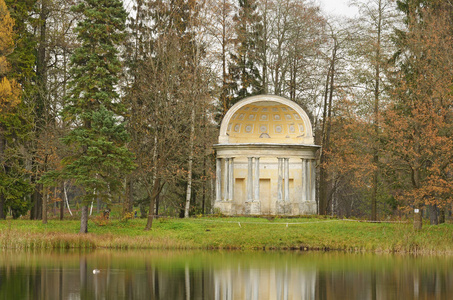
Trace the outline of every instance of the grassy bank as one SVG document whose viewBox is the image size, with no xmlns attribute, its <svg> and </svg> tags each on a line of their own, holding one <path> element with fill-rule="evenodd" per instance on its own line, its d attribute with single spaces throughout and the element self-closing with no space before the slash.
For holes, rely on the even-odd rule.
<svg viewBox="0 0 453 300">
<path fill-rule="evenodd" d="M 79 235 L 79 220 L 50 220 L 46 226 L 39 221 L 21 220 L 10 220 L 0 221 L 0 248 L 9 249 L 68 248 L 104 248 L 127 249 L 231 249 L 254 250 L 294 249 L 301 250 L 336 250 L 364 252 L 383 252 L 437 254 L 453 254 L 453 224 L 444 224 L 436 226 L 424 225 L 421 231 L 414 231 L 411 223 L 369 223 L 332 219 L 310 218 L 284 219 L 278 218 L 271 220 L 264 218 L 207 218 L 175 219 L 162 218 L 155 221 L 151 231 L 143 231 L 147 220 L 133 219 L 128 221 L 112 220 L 104 226 L 99 226 L 89 221 L 89 234 Z"/>
</svg>

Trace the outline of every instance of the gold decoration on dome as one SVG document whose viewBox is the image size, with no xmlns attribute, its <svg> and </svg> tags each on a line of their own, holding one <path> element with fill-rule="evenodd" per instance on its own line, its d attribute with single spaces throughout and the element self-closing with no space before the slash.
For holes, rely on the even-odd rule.
<svg viewBox="0 0 453 300">
<path fill-rule="evenodd" d="M 227 128 L 228 135 L 231 143 L 300 143 L 301 139 L 305 134 L 305 128 L 302 117 L 292 108 L 277 102 L 266 102 L 262 103 L 250 104 L 239 109 L 231 118 Z M 293 122 L 298 120 L 297 125 Z"/>
</svg>

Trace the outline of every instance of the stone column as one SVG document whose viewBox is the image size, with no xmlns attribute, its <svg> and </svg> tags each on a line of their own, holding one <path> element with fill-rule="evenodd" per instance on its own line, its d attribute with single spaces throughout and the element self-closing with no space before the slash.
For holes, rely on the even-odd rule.
<svg viewBox="0 0 453 300">
<path fill-rule="evenodd" d="M 248 165 L 247 184 L 246 186 L 247 190 L 247 200 L 248 202 L 253 200 L 253 177 L 253 157 L 248 157 Z"/>
<path fill-rule="evenodd" d="M 229 170 L 229 158 L 225 158 L 224 161 L 224 168 L 223 187 L 223 199 L 224 201 L 228 200 L 229 192 Z"/>
<path fill-rule="evenodd" d="M 233 161 L 234 159 L 232 156 L 229 160 L 229 180 L 229 191 L 228 200 L 233 200 L 234 195 L 234 165 Z"/>
<path fill-rule="evenodd" d="M 278 188 L 277 201 L 282 201 L 283 197 L 282 197 L 283 192 L 282 188 L 283 189 L 283 169 L 282 171 L 283 164 L 283 160 L 282 158 L 278 158 Z"/>
<path fill-rule="evenodd" d="M 217 158 L 216 161 L 216 197 L 215 201 L 221 201 L 221 164 L 222 160 L 221 158 Z"/>
<path fill-rule="evenodd" d="M 306 159 L 305 162 L 305 172 L 306 190 L 306 199 L 307 201 L 311 199 L 310 195 L 311 191 L 311 181 L 310 164 L 308 159 Z"/>
<path fill-rule="evenodd" d="M 259 192 L 260 190 L 259 186 L 260 172 L 260 168 L 259 157 L 255 157 L 255 161 L 254 180 L 254 185 L 253 183 L 254 191 L 254 195 L 253 200 L 258 201 L 260 200 Z"/>
<path fill-rule="evenodd" d="M 312 160 L 311 161 L 311 199 L 309 200 L 315 201 L 316 199 L 316 160 L 314 159 Z"/>
<path fill-rule="evenodd" d="M 284 199 L 287 204 L 290 200 L 289 199 L 289 158 L 284 158 L 284 195 Z"/>
<path fill-rule="evenodd" d="M 305 159 L 302 158 L 302 165 L 301 190 L 301 200 L 302 202 L 307 200 L 306 195 L 307 186 L 306 185 L 306 170 Z"/>
</svg>

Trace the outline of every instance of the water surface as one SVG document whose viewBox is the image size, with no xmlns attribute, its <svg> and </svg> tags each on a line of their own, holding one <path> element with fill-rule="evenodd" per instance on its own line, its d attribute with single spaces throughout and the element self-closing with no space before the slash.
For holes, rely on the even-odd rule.
<svg viewBox="0 0 453 300">
<path fill-rule="evenodd" d="M 286 299 L 447 299 L 453 294 L 453 259 L 449 257 L 424 257 L 360 254 L 305 252 L 245 252 L 141 251 L 97 251 L 90 252 L 24 252 L 6 251 L 0 252 L 0 299 L 185 299 Z"/>
</svg>

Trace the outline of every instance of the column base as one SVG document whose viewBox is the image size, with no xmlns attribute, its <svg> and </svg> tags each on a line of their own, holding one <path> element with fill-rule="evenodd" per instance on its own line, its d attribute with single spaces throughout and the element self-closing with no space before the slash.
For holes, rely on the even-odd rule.
<svg viewBox="0 0 453 300">
<path fill-rule="evenodd" d="M 237 215 L 244 215 L 246 212 L 246 208 L 241 204 L 233 203 L 232 206 L 232 214 Z"/>
<path fill-rule="evenodd" d="M 245 214 L 248 215 L 260 215 L 261 213 L 261 209 L 260 204 L 261 204 L 259 200 L 254 200 L 252 201 L 247 201 L 245 204 Z"/>
<path fill-rule="evenodd" d="M 300 215 L 301 214 L 300 211 L 300 204 L 298 203 L 291 203 L 291 212 L 290 214 L 294 216 Z"/>
<path fill-rule="evenodd" d="M 282 215 L 290 215 L 291 213 L 291 203 L 284 201 L 278 201 L 276 202 L 277 214 Z"/>
<path fill-rule="evenodd" d="M 219 213 L 230 216 L 235 214 L 234 213 L 232 210 L 233 206 L 233 202 L 231 201 L 226 201 L 225 200 L 221 201 L 215 202 L 214 207 L 214 213 Z"/>
<path fill-rule="evenodd" d="M 316 201 L 304 201 L 300 203 L 299 204 L 299 214 L 302 215 L 312 215 L 317 213 L 317 205 Z"/>
</svg>

